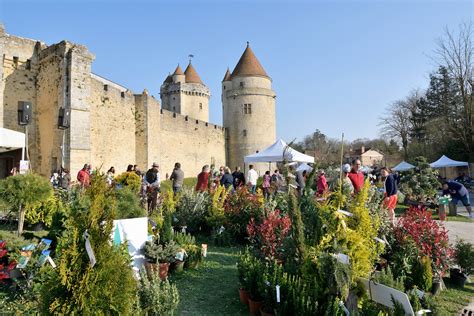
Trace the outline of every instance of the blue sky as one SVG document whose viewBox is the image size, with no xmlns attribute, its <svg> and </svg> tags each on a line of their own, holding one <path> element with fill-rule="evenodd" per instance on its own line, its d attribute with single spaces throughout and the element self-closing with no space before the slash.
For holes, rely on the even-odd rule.
<svg viewBox="0 0 474 316">
<path fill-rule="evenodd" d="M 277 94 L 277 135 L 287 140 L 300 139 L 318 129 L 330 137 L 339 137 L 343 131 L 348 139 L 379 136 L 378 119 L 388 104 L 407 95 L 413 89 L 427 87 L 429 73 L 437 67 L 430 56 L 446 26 L 453 29 L 473 17 L 473 2 L 466 1 L 235 1 L 45 1 L 0 0 L 0 18 L 8 33 L 40 40 L 50 44 L 66 39 L 86 46 L 97 56 L 92 68 L 94 72 L 125 86 L 137 93 L 146 88 L 158 98 L 160 85 L 168 73 L 175 69 L 177 62 L 186 67 L 188 54 L 194 54 L 193 64 L 204 82 L 211 88 L 210 121 L 221 125 L 222 118 L 220 98 L 221 81 L 228 66 L 233 70 L 248 41 L 267 72 L 273 78 L 273 87 Z"/>
</svg>

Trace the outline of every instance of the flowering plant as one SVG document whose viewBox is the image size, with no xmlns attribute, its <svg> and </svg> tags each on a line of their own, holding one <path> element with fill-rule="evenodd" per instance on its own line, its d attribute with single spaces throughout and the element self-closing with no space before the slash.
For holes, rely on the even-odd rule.
<svg viewBox="0 0 474 316">
<path fill-rule="evenodd" d="M 2 281 L 10 278 L 10 272 L 15 268 L 16 264 L 17 263 L 13 260 L 12 259 L 9 263 L 8 256 L 8 251 L 6 247 L 6 241 L 0 241 L 0 282 L 4 282 Z"/>
<path fill-rule="evenodd" d="M 397 242 L 402 245 L 413 241 L 420 253 L 420 256 L 426 256 L 431 259 L 433 271 L 435 271 L 438 276 L 448 269 L 453 252 L 449 245 L 448 234 L 444 226 L 441 226 L 431 218 L 431 213 L 426 210 L 424 206 L 411 206 L 407 212 L 401 217 L 394 231 Z"/>
<path fill-rule="evenodd" d="M 283 250 L 283 243 L 290 230 L 291 225 L 291 221 L 288 215 L 281 216 L 279 210 L 270 211 L 260 224 L 257 224 L 253 216 L 247 226 L 247 231 L 251 244 L 268 260 L 272 261 L 279 258 L 281 253 Z"/>
</svg>

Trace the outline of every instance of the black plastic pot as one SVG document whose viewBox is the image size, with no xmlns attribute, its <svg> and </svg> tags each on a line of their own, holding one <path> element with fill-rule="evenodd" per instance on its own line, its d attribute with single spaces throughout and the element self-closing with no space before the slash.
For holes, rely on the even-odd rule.
<svg viewBox="0 0 474 316">
<path fill-rule="evenodd" d="M 459 287 L 464 287 L 467 281 L 467 276 L 458 269 L 450 269 L 450 279 L 453 284 Z"/>
<path fill-rule="evenodd" d="M 433 280 L 431 292 L 434 296 L 435 295 L 440 291 L 441 286 L 441 282 L 437 280 Z"/>
</svg>

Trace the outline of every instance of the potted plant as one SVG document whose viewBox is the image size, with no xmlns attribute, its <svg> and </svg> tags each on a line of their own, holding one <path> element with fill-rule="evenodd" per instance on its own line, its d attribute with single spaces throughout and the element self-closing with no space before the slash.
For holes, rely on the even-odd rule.
<svg viewBox="0 0 474 316">
<path fill-rule="evenodd" d="M 239 281 L 240 285 L 239 290 L 239 297 L 242 304 L 248 305 L 249 303 L 249 296 L 247 290 L 248 285 L 247 282 L 247 275 L 250 264 L 251 256 L 247 249 L 246 252 L 240 256 L 237 265 Z"/>
<path fill-rule="evenodd" d="M 183 248 L 179 248 L 178 251 L 175 256 L 175 260 L 173 264 L 173 270 L 175 273 L 179 273 L 183 272 L 184 268 L 186 253 L 185 249 Z"/>
<path fill-rule="evenodd" d="M 145 259 L 146 257 L 145 265 L 145 269 L 149 278 L 153 278 L 152 277 L 153 274 L 159 271 L 158 265 L 157 262 L 157 250 L 158 246 L 157 244 L 153 242 L 147 241 L 145 244 L 144 249 Z"/>
<path fill-rule="evenodd" d="M 264 275 L 264 263 L 257 258 L 253 257 L 250 262 L 249 267 L 245 275 L 246 281 L 246 288 L 248 292 L 249 298 L 248 300 L 249 304 L 249 311 L 251 315 L 258 314 L 263 304 L 263 293 L 265 292 Z"/>
<path fill-rule="evenodd" d="M 456 285 L 463 287 L 467 281 L 469 275 L 474 273 L 474 249 L 473 245 L 461 239 L 457 241 L 455 247 L 454 258 L 459 268 L 454 268 L 450 269 L 450 278 L 452 282 Z"/>
<path fill-rule="evenodd" d="M 147 260 L 146 269 L 149 276 L 153 273 L 159 272 L 159 276 L 164 281 L 167 277 L 170 263 L 174 262 L 176 254 L 179 250 L 178 246 L 174 241 L 170 241 L 170 242 L 164 245 L 160 244 L 156 242 L 147 242 L 145 245 L 145 256 Z"/>
<path fill-rule="evenodd" d="M 196 269 L 199 265 L 202 260 L 202 248 L 196 245 L 192 244 L 193 245 L 186 245 L 185 248 L 187 255 L 185 263 L 185 268 L 194 269 Z"/>
</svg>

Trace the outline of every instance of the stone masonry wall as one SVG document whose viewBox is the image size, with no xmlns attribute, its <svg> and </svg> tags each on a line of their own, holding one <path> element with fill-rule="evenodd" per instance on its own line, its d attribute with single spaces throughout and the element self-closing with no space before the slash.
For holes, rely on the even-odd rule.
<svg viewBox="0 0 474 316">
<path fill-rule="evenodd" d="M 129 91 L 122 91 L 110 85 L 107 86 L 107 92 L 104 88 L 104 83 L 93 78 L 91 80 L 91 93 L 89 99 L 91 115 L 90 133 L 91 153 L 91 158 L 92 168 L 100 167 L 104 173 L 113 165 L 118 174 L 126 170 L 127 164 L 136 164 L 136 147 L 135 143 L 136 131 L 136 118 L 138 118 L 135 107 L 135 96 Z"/>
<path fill-rule="evenodd" d="M 42 43 L 29 39 L 13 36 L 5 33 L 0 28 L 0 59 L 2 63 L 0 72 L 1 76 L 0 85 L 0 127 L 1 127 L 25 133 L 25 127 L 18 125 L 18 101 L 28 101 L 32 103 L 32 120 L 28 128 L 28 141 L 29 157 L 38 157 L 37 129 L 38 111 L 36 99 L 37 95 L 36 84 L 38 69 L 38 51 L 46 46 Z M 37 165 L 36 160 L 31 160 L 31 166 L 35 169 Z"/>
<path fill-rule="evenodd" d="M 161 116 L 161 125 L 159 142 L 151 141 L 155 146 L 159 146 L 160 157 L 159 161 L 162 175 L 170 175 L 174 166 L 175 162 L 180 162 L 186 177 L 196 177 L 201 170 L 203 165 L 208 164 L 215 163 L 216 166 L 225 165 L 225 131 L 223 127 L 201 121 L 167 111 L 163 110 Z"/>
</svg>

